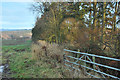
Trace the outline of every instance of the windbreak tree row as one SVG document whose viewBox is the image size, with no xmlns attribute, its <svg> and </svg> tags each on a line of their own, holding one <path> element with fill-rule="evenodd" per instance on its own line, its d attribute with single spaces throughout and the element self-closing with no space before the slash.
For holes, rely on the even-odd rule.
<svg viewBox="0 0 120 80">
<path fill-rule="evenodd" d="M 75 50 L 79 49 L 80 51 L 85 52 L 101 55 L 114 56 L 120 56 L 120 12 L 120 2 L 38 2 L 34 4 L 31 7 L 34 13 L 35 12 L 38 16 L 34 27 L 32 30 L 33 36 L 32 34 L 32 39 L 35 43 L 39 40 L 44 40 L 51 43 L 56 43 L 61 45 L 65 45 L 66 47 L 70 49 Z M 38 15 L 42 14 L 41 15 L 41 16 Z"/>
</svg>

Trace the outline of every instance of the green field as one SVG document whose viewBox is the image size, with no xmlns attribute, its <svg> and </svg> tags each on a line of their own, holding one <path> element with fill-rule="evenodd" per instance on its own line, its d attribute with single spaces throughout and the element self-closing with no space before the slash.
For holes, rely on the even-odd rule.
<svg viewBox="0 0 120 80">
<path fill-rule="evenodd" d="M 8 45 L 6 46 L 13 45 L 17 45 L 28 44 L 32 41 L 30 40 L 2 40 L 2 44 L 3 46 Z"/>
<path fill-rule="evenodd" d="M 25 41 L 24 44 L 12 45 L 8 45 L 8 42 L 9 42 L 10 43 L 11 41 L 3 41 L 4 42 L 3 44 L 5 45 L 2 45 L 2 65 L 8 64 L 9 66 L 5 71 L 4 69 L 3 76 L 3 77 L 22 78 L 60 78 L 65 77 L 67 76 L 63 75 L 64 70 L 62 66 L 60 65 L 62 64 L 54 63 L 57 65 L 55 66 L 54 67 L 52 62 L 57 62 L 54 60 L 46 59 L 38 60 L 40 61 L 34 60 L 32 59 L 31 48 L 31 41 L 29 40 L 30 41 Z M 7 42 L 6 44 L 5 42 L 6 42 Z"/>
</svg>

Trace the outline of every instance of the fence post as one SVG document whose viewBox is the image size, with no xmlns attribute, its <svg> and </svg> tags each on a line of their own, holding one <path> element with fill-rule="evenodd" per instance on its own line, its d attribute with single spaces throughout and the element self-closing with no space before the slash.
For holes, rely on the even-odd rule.
<svg viewBox="0 0 120 80">
<path fill-rule="evenodd" d="M 78 54 L 77 57 L 78 59 L 80 56 L 80 54 Z M 78 48 L 78 52 L 80 52 L 80 50 Z"/>
<path fill-rule="evenodd" d="M 84 75 L 86 75 L 86 68 L 84 68 Z M 84 66 L 86 66 L 86 62 L 84 62 Z M 85 56 L 85 61 L 86 59 L 86 54 Z"/>
<path fill-rule="evenodd" d="M 93 55 L 92 59 L 95 64 L 95 58 L 95 57 Z M 93 69 L 97 69 L 95 67 L 95 65 L 94 63 L 93 65 Z M 96 73 L 95 72 L 95 74 L 96 74 Z"/>
</svg>

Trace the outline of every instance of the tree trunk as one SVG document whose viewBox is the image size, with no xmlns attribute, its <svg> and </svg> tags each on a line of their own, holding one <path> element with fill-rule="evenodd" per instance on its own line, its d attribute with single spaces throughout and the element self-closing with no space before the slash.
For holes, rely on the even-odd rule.
<svg viewBox="0 0 120 80">
<path fill-rule="evenodd" d="M 114 22 L 114 29 L 112 30 L 116 31 L 116 21 L 117 9 L 117 1 L 115 7 L 115 11 Z"/>
<path fill-rule="evenodd" d="M 95 33 L 97 29 L 96 27 L 97 17 L 97 11 L 96 7 L 97 3 L 96 0 L 94 0 L 95 2 L 93 4 L 93 10 L 94 8 L 93 12 L 94 10 L 93 15 L 94 16 L 93 23 L 93 33 L 94 31 L 93 35 L 93 39 L 94 43 L 96 39 Z"/>
<path fill-rule="evenodd" d="M 106 8 L 105 10 L 106 6 L 106 2 L 103 2 L 103 9 L 102 22 L 102 27 L 101 34 L 101 38 L 102 44 L 104 42 L 104 38 L 105 26 L 105 19 L 106 15 L 105 17 Z"/>
<path fill-rule="evenodd" d="M 89 20 L 89 27 L 92 31 L 91 20 L 92 20 L 91 15 L 91 0 L 90 0 L 90 6 L 89 4 L 90 8 Z M 92 34 L 90 34 L 90 38 L 89 38 L 91 42 L 92 40 Z"/>
<path fill-rule="evenodd" d="M 96 4 L 98 3 L 94 2 L 93 4 L 94 14 L 93 12 L 94 20 L 93 21 L 94 29 L 96 29 L 96 24 L 97 18 L 96 20 L 97 15 Z M 93 0 L 95 1 L 97 0 Z"/>
</svg>

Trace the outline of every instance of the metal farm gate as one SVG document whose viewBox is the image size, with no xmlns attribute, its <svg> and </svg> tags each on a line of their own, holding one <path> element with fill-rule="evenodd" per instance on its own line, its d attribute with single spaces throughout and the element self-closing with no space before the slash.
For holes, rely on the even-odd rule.
<svg viewBox="0 0 120 80">
<path fill-rule="evenodd" d="M 80 68 L 84 69 L 84 73 L 93 77 L 98 78 L 100 77 L 95 76 L 95 74 L 91 74 L 87 71 L 93 71 L 95 73 L 100 75 L 101 76 L 100 78 L 109 78 L 107 77 L 111 78 L 118 79 L 120 80 L 120 77 L 117 76 L 120 75 L 120 71 L 120 67 L 119 68 L 119 69 L 114 67 L 112 67 L 104 64 L 100 64 L 105 62 L 104 61 L 100 63 L 99 63 L 94 60 L 98 58 L 101 59 L 110 60 L 113 61 L 120 62 L 120 59 L 113 58 L 102 56 L 91 54 L 79 52 L 70 50 L 64 49 L 65 53 L 64 54 L 64 64 L 67 68 L 68 67 L 69 70 L 80 70 Z M 101 70 L 101 68 L 106 69 L 106 70 L 109 69 L 112 71 L 112 69 L 114 73 L 111 74 L 106 73 L 106 72 Z M 117 71 L 117 75 L 112 75 L 115 74 L 116 74 Z M 120 65 L 119 63 L 118 65 L 119 67 Z"/>
</svg>

